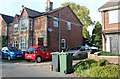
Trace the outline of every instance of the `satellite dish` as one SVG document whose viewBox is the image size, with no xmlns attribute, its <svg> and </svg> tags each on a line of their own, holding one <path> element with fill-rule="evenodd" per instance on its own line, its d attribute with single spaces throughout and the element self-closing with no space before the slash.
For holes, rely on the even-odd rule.
<svg viewBox="0 0 120 79">
<path fill-rule="evenodd" d="M 51 32 L 52 32 L 52 28 L 48 28 L 48 31 Z"/>
</svg>

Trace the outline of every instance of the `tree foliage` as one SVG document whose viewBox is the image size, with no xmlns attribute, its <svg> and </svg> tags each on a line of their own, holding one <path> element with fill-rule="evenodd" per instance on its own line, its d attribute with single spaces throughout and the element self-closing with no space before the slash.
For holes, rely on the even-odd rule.
<svg viewBox="0 0 120 79">
<path fill-rule="evenodd" d="M 91 25 L 92 23 L 92 21 L 89 15 L 90 13 L 89 9 L 84 6 L 79 6 L 81 5 L 76 4 L 73 2 L 66 2 L 61 5 L 63 6 L 70 5 L 70 6 L 73 11 L 77 16 L 80 21 L 82 22 L 83 26 L 83 37 L 85 38 L 89 38 L 89 32 L 87 31 L 87 27 Z"/>
<path fill-rule="evenodd" d="M 98 22 L 96 22 L 92 33 L 92 43 L 96 45 L 94 46 L 102 47 L 102 25 Z"/>
</svg>

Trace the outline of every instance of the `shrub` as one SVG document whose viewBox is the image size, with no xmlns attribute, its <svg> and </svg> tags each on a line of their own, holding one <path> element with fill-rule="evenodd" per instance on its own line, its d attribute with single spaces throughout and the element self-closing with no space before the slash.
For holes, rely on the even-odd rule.
<svg viewBox="0 0 120 79">
<path fill-rule="evenodd" d="M 120 54 L 115 54 L 110 52 L 100 51 L 100 54 L 106 56 L 120 56 Z"/>
<path fill-rule="evenodd" d="M 108 65 L 106 66 L 97 66 L 92 68 L 88 71 L 84 72 L 84 76 L 87 77 L 119 77 L 120 78 L 118 69 L 118 65 Z M 85 74 L 88 73 L 90 74 Z"/>
<path fill-rule="evenodd" d="M 100 59 L 97 63 L 98 63 L 98 66 L 104 66 L 109 64 L 109 61 L 104 59 Z"/>
<path fill-rule="evenodd" d="M 82 72 L 85 70 L 90 68 L 91 67 L 97 66 L 97 62 L 95 60 L 91 59 L 86 59 L 82 61 L 81 61 L 75 65 L 74 66 L 74 71 L 77 72 L 81 73 Z"/>
</svg>

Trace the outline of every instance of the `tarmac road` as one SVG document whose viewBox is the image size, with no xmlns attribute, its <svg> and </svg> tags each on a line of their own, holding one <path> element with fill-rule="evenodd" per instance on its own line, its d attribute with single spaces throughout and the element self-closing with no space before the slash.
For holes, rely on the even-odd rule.
<svg viewBox="0 0 120 79">
<path fill-rule="evenodd" d="M 34 63 L 35 62 L 25 63 L 27 62 L 19 63 L 3 63 L 2 66 L 2 77 L 76 77 L 72 74 L 67 74 L 67 75 L 63 73 L 52 71 L 50 70 L 50 66 L 51 62 L 50 61 L 48 62 Z"/>
</svg>

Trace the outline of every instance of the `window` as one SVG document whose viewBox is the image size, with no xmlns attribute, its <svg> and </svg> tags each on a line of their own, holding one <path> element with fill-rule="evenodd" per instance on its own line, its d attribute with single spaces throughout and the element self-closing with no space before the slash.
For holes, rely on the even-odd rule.
<svg viewBox="0 0 120 79">
<path fill-rule="evenodd" d="M 71 22 L 69 21 L 67 21 L 67 30 L 71 30 Z"/>
<path fill-rule="evenodd" d="M 64 39 L 61 40 L 62 46 L 61 44 L 62 48 L 62 49 L 66 49 L 66 40 Z"/>
<path fill-rule="evenodd" d="M 30 30 L 34 29 L 33 28 L 33 20 L 31 18 L 30 23 Z"/>
<path fill-rule="evenodd" d="M 119 20 L 120 16 L 117 15 L 120 13 L 120 10 L 111 10 L 113 11 L 109 11 L 109 23 L 116 23 L 120 22 L 120 18 Z"/>
<path fill-rule="evenodd" d="M 29 45 L 32 46 L 32 38 L 30 38 L 29 41 Z"/>
<path fill-rule="evenodd" d="M 18 33 L 18 24 L 14 24 L 14 33 Z"/>
<path fill-rule="evenodd" d="M 14 41 L 13 42 L 13 47 L 17 47 L 18 44 L 16 40 Z"/>
<path fill-rule="evenodd" d="M 21 31 L 22 31 L 26 30 L 27 20 L 28 19 L 24 19 L 22 20 L 21 21 Z"/>
<path fill-rule="evenodd" d="M 55 17 L 54 20 L 54 27 L 58 27 L 59 22 L 58 18 Z"/>
<path fill-rule="evenodd" d="M 20 44 L 20 48 L 22 51 L 26 51 L 26 39 L 21 39 Z"/>
</svg>

